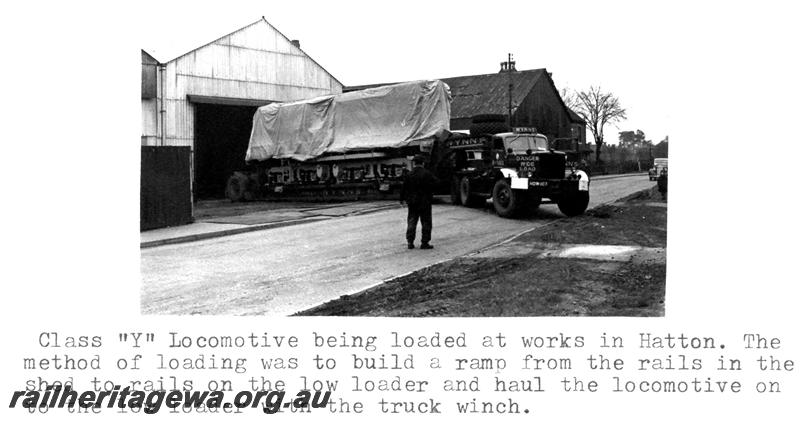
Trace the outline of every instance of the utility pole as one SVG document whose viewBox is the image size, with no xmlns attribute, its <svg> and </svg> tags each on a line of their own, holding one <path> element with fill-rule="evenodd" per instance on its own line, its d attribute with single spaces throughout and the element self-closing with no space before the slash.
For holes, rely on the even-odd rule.
<svg viewBox="0 0 800 424">
<path fill-rule="evenodd" d="M 512 77 L 511 73 L 516 70 L 515 68 L 515 64 L 512 59 L 513 59 L 513 55 L 510 53 L 508 53 L 508 60 L 506 64 L 506 67 L 508 79 L 508 126 L 512 128 L 512 98 L 513 88 Z"/>
</svg>

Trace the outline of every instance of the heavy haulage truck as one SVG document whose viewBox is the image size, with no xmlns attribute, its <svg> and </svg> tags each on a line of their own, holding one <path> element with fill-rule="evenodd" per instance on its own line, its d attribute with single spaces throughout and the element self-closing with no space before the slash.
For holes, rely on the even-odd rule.
<svg viewBox="0 0 800 424">
<path fill-rule="evenodd" d="M 422 153 L 429 158 L 427 165 L 440 179 L 442 192 L 449 192 L 454 204 L 478 206 L 490 198 L 499 216 L 509 217 L 533 210 L 545 200 L 556 203 L 564 214 L 571 216 L 584 213 L 589 201 L 589 182 L 585 172 L 566 169 L 566 154 L 550 149 L 547 138 L 530 128 L 507 131 L 506 125 L 486 116 L 477 117 L 468 135 L 450 132 L 450 95 L 448 86 L 440 81 L 416 81 L 294 102 L 263 106 L 256 112 L 246 157 L 247 169 L 236 173 L 229 178 L 225 194 L 233 201 L 250 200 L 258 198 L 323 201 L 386 198 L 398 198 L 404 174 L 410 169 L 413 157 Z"/>
<path fill-rule="evenodd" d="M 482 205 L 490 198 L 497 214 L 504 217 L 510 217 L 534 211 L 543 203 L 556 203 L 562 213 L 568 216 L 580 215 L 587 209 L 589 201 L 589 177 L 584 171 L 566 167 L 566 154 L 550 148 L 547 138 L 532 128 L 515 128 L 511 131 L 494 134 L 474 135 L 477 126 L 472 127 L 470 136 L 454 134 L 437 146 L 436 172 L 440 179 L 445 178 L 450 182 L 450 195 L 453 203 L 472 207 Z"/>
</svg>

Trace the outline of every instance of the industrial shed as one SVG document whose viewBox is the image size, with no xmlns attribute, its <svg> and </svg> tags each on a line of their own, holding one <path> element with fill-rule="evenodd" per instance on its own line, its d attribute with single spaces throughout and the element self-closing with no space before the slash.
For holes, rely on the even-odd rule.
<svg viewBox="0 0 800 424">
<path fill-rule="evenodd" d="M 579 138 L 585 143 L 585 123 L 580 117 L 572 118 L 569 110 L 561 98 L 554 84 L 550 73 L 543 69 L 518 71 L 511 67 L 504 66 L 499 73 L 443 78 L 438 78 L 450 87 L 452 97 L 450 130 L 468 130 L 471 124 L 473 116 L 487 114 L 503 115 L 507 119 L 509 112 L 509 96 L 511 99 L 511 126 L 532 126 L 552 140 Z M 345 87 L 345 91 L 352 91 L 376 86 L 384 84 Z"/>
<path fill-rule="evenodd" d="M 283 102 L 342 92 L 342 84 L 301 49 L 299 41 L 287 38 L 263 18 L 253 23 L 214 40 L 198 40 L 199 47 L 183 52 L 160 52 L 158 48 L 142 49 L 142 131 L 141 142 L 143 146 L 189 146 L 192 150 L 192 184 L 195 199 L 223 197 L 226 180 L 234 171 L 243 167 L 254 113 L 258 107 L 273 102 Z"/>
</svg>

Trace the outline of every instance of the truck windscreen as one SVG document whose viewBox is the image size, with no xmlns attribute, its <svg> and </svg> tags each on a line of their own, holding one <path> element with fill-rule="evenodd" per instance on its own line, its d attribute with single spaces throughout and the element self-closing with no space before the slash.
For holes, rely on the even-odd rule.
<svg viewBox="0 0 800 424">
<path fill-rule="evenodd" d="M 526 150 L 537 151 L 546 151 L 548 148 L 546 138 L 540 136 L 526 135 L 510 135 L 505 140 L 506 150 L 511 149 L 516 154 L 525 154 Z"/>
</svg>

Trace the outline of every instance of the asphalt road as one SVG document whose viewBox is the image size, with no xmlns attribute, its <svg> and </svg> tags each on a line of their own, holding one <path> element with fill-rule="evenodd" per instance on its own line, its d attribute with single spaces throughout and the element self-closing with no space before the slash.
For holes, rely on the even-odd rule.
<svg viewBox="0 0 800 424">
<path fill-rule="evenodd" d="M 346 217 L 195 242 L 150 248 L 141 251 L 142 295 L 141 311 L 145 314 L 197 314 L 286 316 L 343 295 L 357 292 L 391 278 L 483 248 L 562 217 L 555 205 L 542 205 L 538 214 L 526 219 L 505 219 L 496 216 L 490 208 L 478 209 L 436 204 L 433 209 L 433 250 L 408 250 L 404 239 L 406 210 L 396 209 L 366 215 Z M 646 176 L 639 175 L 596 180 L 590 185 L 591 207 L 609 202 L 654 185 Z"/>
</svg>

